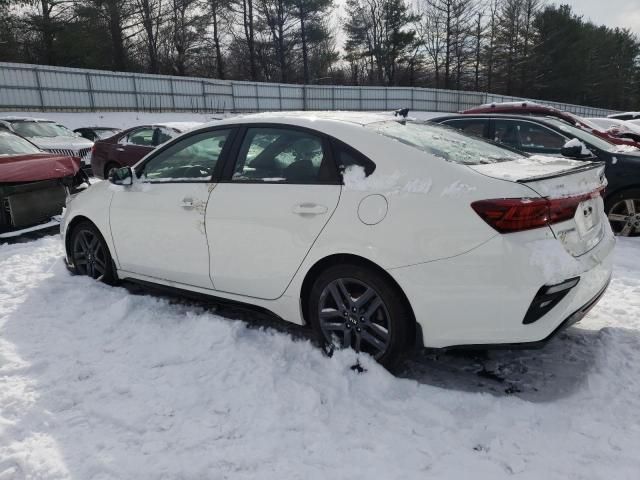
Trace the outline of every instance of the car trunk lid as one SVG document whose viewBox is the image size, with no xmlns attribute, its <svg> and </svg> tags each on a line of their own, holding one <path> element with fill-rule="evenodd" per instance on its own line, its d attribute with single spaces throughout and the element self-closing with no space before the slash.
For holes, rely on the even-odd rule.
<svg viewBox="0 0 640 480">
<path fill-rule="evenodd" d="M 541 197 L 548 200 L 550 216 L 548 224 L 556 237 L 571 255 L 580 256 L 592 249 L 601 241 L 608 227 L 601 192 L 606 186 L 606 179 L 604 173 L 604 164 L 597 162 L 588 162 L 549 157 L 532 156 L 514 161 L 470 166 L 473 170 L 490 177 L 524 184 Z M 561 221 L 554 221 L 554 215 L 558 215 Z"/>
</svg>

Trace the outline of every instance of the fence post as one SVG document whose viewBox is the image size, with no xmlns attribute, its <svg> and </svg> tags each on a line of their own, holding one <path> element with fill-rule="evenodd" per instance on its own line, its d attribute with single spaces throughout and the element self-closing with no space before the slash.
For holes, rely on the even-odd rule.
<svg viewBox="0 0 640 480">
<path fill-rule="evenodd" d="M 358 86 L 359 96 L 359 111 L 362 111 L 362 88 L 363 88 L 362 86 Z"/>
<path fill-rule="evenodd" d="M 411 87 L 411 106 L 410 108 L 413 112 L 415 109 L 414 103 L 415 105 L 414 96 L 415 88 L 413 87 Z"/>
<path fill-rule="evenodd" d="M 306 111 L 307 109 L 307 85 L 305 84 L 303 84 L 303 110 Z"/>
<path fill-rule="evenodd" d="M 135 103 L 135 109 L 136 111 L 140 111 L 139 106 L 137 88 L 136 79 L 135 75 L 132 74 L 130 77 L 132 81 L 133 87 L 133 91 Z"/>
<path fill-rule="evenodd" d="M 331 85 L 331 108 L 334 112 L 336 110 L 335 103 L 335 94 L 337 86 L 333 85 L 332 87 Z"/>
<path fill-rule="evenodd" d="M 230 83 L 231 89 L 231 96 L 232 108 L 232 112 L 235 112 L 236 110 L 235 93 L 234 82 L 231 81 Z"/>
<path fill-rule="evenodd" d="M 170 94 L 172 111 L 175 111 L 176 109 L 175 104 L 174 89 L 173 78 L 171 77 L 169 77 Z M 162 110 L 162 103 L 161 105 L 161 112 Z"/>
<path fill-rule="evenodd" d="M 207 112 L 206 92 L 205 81 L 203 80 L 201 80 L 201 84 L 203 103 L 203 112 Z"/>
<path fill-rule="evenodd" d="M 41 109 L 43 112 L 45 107 L 44 102 L 43 94 L 41 84 L 39 73 L 39 71 L 37 67 L 36 66 L 33 70 L 35 74 L 36 85 L 38 91 Z"/>
<path fill-rule="evenodd" d="M 282 111 L 282 85 L 280 84 L 278 84 L 278 90 L 279 106 L 279 110 Z"/>
<path fill-rule="evenodd" d="M 91 111 L 95 111 L 95 105 L 93 91 L 90 73 L 87 72 L 85 75 L 90 105 Z"/>
<path fill-rule="evenodd" d="M 439 96 L 438 94 L 439 90 L 437 89 L 434 90 L 435 94 L 435 111 L 437 112 L 441 111 L 439 109 Z"/>
</svg>

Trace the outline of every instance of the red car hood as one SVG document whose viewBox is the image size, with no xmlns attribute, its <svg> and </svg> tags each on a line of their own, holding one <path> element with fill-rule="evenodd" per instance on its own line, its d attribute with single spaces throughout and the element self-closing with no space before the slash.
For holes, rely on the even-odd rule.
<svg viewBox="0 0 640 480">
<path fill-rule="evenodd" d="M 64 156 L 42 153 L 40 154 L 17 155 L 11 156 L 0 156 L 0 183 L 13 182 L 27 182 L 61 178 L 74 175 L 80 170 L 80 159 L 75 157 Z"/>
</svg>

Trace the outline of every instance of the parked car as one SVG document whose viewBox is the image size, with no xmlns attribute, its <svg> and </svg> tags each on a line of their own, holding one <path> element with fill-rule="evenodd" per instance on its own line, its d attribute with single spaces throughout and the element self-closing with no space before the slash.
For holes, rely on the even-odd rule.
<svg viewBox="0 0 640 480">
<path fill-rule="evenodd" d="M 27 117 L 5 117 L 0 119 L 0 129 L 8 130 L 21 136 L 28 139 L 39 148 L 45 151 L 64 156 L 72 156 L 80 158 L 83 167 L 89 168 L 90 164 L 89 154 L 94 143 L 82 137 L 60 124 L 50 120 Z"/>
<path fill-rule="evenodd" d="M 60 221 L 51 218 L 61 214 L 67 195 L 88 180 L 80 167 L 79 158 L 44 152 L 27 140 L 6 130 L 0 130 L 0 239 L 18 236 L 23 233 L 57 225 Z"/>
<path fill-rule="evenodd" d="M 640 112 L 624 112 L 622 113 L 612 114 L 607 117 L 610 118 L 622 120 L 635 120 L 640 119 Z"/>
<path fill-rule="evenodd" d="M 186 131 L 201 125 L 200 123 L 190 122 L 172 122 L 159 124 L 138 126 L 124 130 L 108 138 L 96 141 L 91 156 L 91 162 L 92 170 L 95 176 L 103 179 L 108 177 L 110 171 L 126 166 L 133 165 L 158 146 Z"/>
<path fill-rule="evenodd" d="M 542 160 L 442 126 L 384 115 L 342 112 L 256 114 L 228 119 L 191 131 L 161 146 L 134 166 L 116 170 L 107 182 L 96 183 L 68 203 L 61 228 L 69 269 L 112 284 L 119 279 L 158 284 L 175 289 L 239 301 L 263 307 L 292 322 L 311 326 L 328 347 L 349 347 L 366 352 L 388 367 L 415 342 L 431 347 L 509 344 L 538 346 L 566 326 L 580 319 L 598 300 L 609 282 L 614 239 L 602 207 L 603 164 L 562 159 Z"/>
<path fill-rule="evenodd" d="M 434 118 L 433 121 L 493 140 L 518 150 L 533 154 L 563 156 L 575 159 L 593 160 L 594 157 L 606 164 L 606 174 L 608 181 L 605 197 L 605 208 L 613 230 L 617 235 L 636 236 L 640 234 L 640 151 L 632 147 L 615 145 L 585 131 L 556 118 L 509 115 L 488 115 L 452 115 Z M 586 146 L 586 151 L 573 140 L 577 140 Z"/>
<path fill-rule="evenodd" d="M 609 142 L 620 145 L 628 145 L 640 147 L 640 143 L 630 138 L 622 137 L 618 137 L 614 132 L 610 132 L 587 119 L 568 112 L 564 112 L 554 108 L 532 102 L 508 102 L 487 104 L 463 111 L 462 114 L 481 114 L 485 113 L 502 114 L 542 116 L 556 117 L 569 123 Z"/>
<path fill-rule="evenodd" d="M 121 129 L 113 127 L 82 127 L 74 130 L 74 132 L 87 139 L 93 142 L 100 140 L 106 139 L 120 132 Z"/>
<path fill-rule="evenodd" d="M 589 118 L 589 121 L 597 125 L 604 130 L 620 138 L 628 138 L 636 142 L 640 142 L 640 126 L 631 122 L 612 118 L 605 117 L 603 118 Z"/>
</svg>

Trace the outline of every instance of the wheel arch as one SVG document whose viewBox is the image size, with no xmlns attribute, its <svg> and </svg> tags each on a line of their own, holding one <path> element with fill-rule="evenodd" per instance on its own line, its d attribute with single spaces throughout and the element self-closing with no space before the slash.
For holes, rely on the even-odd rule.
<svg viewBox="0 0 640 480">
<path fill-rule="evenodd" d="M 309 325 L 308 312 L 308 301 L 310 292 L 313 284 L 320 274 L 328 268 L 335 265 L 346 264 L 350 264 L 373 269 L 385 277 L 392 284 L 407 306 L 411 316 L 411 330 L 409 338 L 415 346 L 423 346 L 422 330 L 416 319 L 411 303 L 403 290 L 396 280 L 385 270 L 374 262 L 358 255 L 352 254 L 333 254 L 319 260 L 307 271 L 300 290 L 300 303 L 302 316 L 306 325 Z"/>
</svg>

